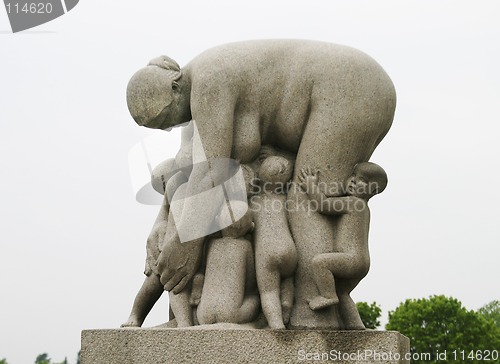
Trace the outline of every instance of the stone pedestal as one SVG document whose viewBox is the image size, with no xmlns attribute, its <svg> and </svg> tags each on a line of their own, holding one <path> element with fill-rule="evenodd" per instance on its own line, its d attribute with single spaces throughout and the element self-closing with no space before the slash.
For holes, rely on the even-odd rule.
<svg viewBox="0 0 500 364">
<path fill-rule="evenodd" d="M 196 363 L 213 364 L 232 363 L 280 363 L 327 362 L 350 363 L 411 363 L 405 356 L 409 356 L 409 339 L 397 332 L 389 331 L 371 331 L 284 330 L 212 329 L 154 329 L 130 329 L 86 330 L 82 332 L 81 363 L 86 364 L 129 364 Z"/>
</svg>

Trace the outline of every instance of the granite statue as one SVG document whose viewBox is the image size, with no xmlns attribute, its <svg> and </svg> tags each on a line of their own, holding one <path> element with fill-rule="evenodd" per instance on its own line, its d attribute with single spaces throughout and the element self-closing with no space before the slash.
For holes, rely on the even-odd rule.
<svg viewBox="0 0 500 364">
<path fill-rule="evenodd" d="M 254 171 L 260 181 L 256 188 L 265 182 L 274 189 L 271 193 L 246 191 L 253 211 L 257 200 L 280 202 L 281 210 L 264 209 L 251 218 L 243 214 L 239 224 L 231 213 L 232 225 L 223 227 L 221 232 L 185 239 L 181 233 L 195 226 L 200 232 L 205 229 L 196 217 L 199 210 L 193 199 L 184 197 L 174 224 L 169 217 L 168 202 L 164 205 L 150 237 L 155 246 L 149 262 L 150 276 L 154 276 L 154 292 L 129 322 L 138 327 L 163 288 L 169 292 L 173 312 L 176 302 L 181 304 L 175 315 L 187 316 L 178 326 L 220 322 L 240 323 L 257 319 L 259 301 L 270 328 L 362 329 L 349 294 L 368 270 L 367 241 L 369 210 L 358 212 L 351 209 L 336 211 L 338 201 L 347 200 L 365 204 L 371 196 L 382 191 L 386 182 L 382 168 L 367 163 L 374 150 L 390 129 L 395 111 L 396 96 L 393 84 L 380 65 L 364 53 L 349 47 L 314 41 L 292 40 L 264 40 L 227 44 L 205 51 L 182 68 L 167 55 L 156 58 L 133 75 L 127 87 L 128 110 L 138 125 L 167 131 L 192 120 L 199 143 L 191 146 L 191 167 L 181 180 L 182 184 L 172 182 L 173 195 L 197 196 L 220 184 L 218 177 L 226 173 L 218 160 L 226 158 L 239 162 L 247 178 Z M 230 262 L 222 258 L 229 244 L 234 251 L 228 252 L 234 261 L 234 288 L 216 287 L 215 283 Z M 214 217 L 221 216 L 222 203 L 211 203 L 204 208 L 204 213 Z M 359 194 L 355 190 L 359 183 L 379 183 L 377 188 Z M 201 295 L 193 300 L 199 279 L 192 279 L 205 273 Z M 356 237 L 353 241 L 337 234 L 343 229 L 351 230 Z M 206 163 L 198 163 L 196 148 L 202 149 Z M 270 148 L 281 152 L 282 156 L 262 156 Z M 216 303 L 218 294 L 225 295 L 232 302 Z M 252 268 L 255 272 L 259 296 L 254 289 Z M 345 190 L 344 183 L 354 172 L 354 179 Z M 249 223 L 252 219 L 256 225 L 252 234 Z M 347 271 L 336 267 L 340 261 Z M 275 190 L 286 182 L 286 189 Z M 245 189 L 255 184 L 247 181 Z M 355 256 L 352 260 L 346 257 L 345 253 Z M 165 177 L 167 188 L 171 178 Z M 291 159 L 279 159 L 291 154 Z M 310 209 L 315 204 L 321 208 Z"/>
</svg>

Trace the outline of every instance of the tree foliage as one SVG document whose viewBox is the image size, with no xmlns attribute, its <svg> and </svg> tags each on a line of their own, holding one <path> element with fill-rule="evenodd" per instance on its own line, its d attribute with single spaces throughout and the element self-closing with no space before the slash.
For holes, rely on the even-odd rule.
<svg viewBox="0 0 500 364">
<path fill-rule="evenodd" d="M 375 329 L 380 326 L 380 320 L 382 309 L 374 302 L 370 305 L 365 302 L 357 302 L 356 305 L 362 321 L 367 329 Z"/>
<path fill-rule="evenodd" d="M 449 358 L 452 351 L 462 351 L 466 353 L 500 349 L 500 332 L 493 322 L 488 320 L 476 312 L 467 310 L 458 300 L 441 295 L 433 296 L 428 299 L 409 299 L 402 303 L 393 311 L 389 312 L 389 319 L 385 329 L 398 331 L 410 338 L 410 349 L 412 353 L 429 353 L 433 361 L 437 362 L 436 352 L 442 353 L 446 350 Z M 459 356 L 454 363 L 483 363 L 483 361 L 468 357 L 464 360 Z M 429 364 L 429 360 L 412 360 L 412 364 L 425 363 Z"/>
<path fill-rule="evenodd" d="M 500 327 L 500 302 L 499 300 L 495 300 L 488 303 L 482 307 L 477 312 L 488 320 L 492 320 L 499 329 Z"/>
<path fill-rule="evenodd" d="M 66 357 L 62 362 L 58 363 L 53 363 L 51 358 L 49 357 L 47 353 L 42 354 L 38 355 L 35 361 L 35 364 L 68 364 L 68 361 Z M 78 354 L 77 363 L 79 363 L 79 352 Z M 1 361 L 0 364 L 2 364 Z"/>
<path fill-rule="evenodd" d="M 8 364 L 6 359 L 4 358 L 5 359 L 0 359 L 0 364 Z"/>
<path fill-rule="evenodd" d="M 42 353 L 44 354 L 39 354 L 35 360 L 35 364 L 51 364 L 51 360 L 47 353 Z"/>
</svg>

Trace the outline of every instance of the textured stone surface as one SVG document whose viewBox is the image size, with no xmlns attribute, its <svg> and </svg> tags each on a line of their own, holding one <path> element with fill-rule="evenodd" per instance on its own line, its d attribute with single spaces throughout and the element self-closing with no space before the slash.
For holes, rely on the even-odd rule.
<svg viewBox="0 0 500 364">
<path fill-rule="evenodd" d="M 151 364 L 174 363 L 282 363 L 321 362 L 358 363 L 410 363 L 403 358 L 409 351 L 409 339 L 397 332 L 385 331 L 330 331 L 308 330 L 247 330 L 229 329 L 221 330 L 207 329 L 203 330 L 187 329 L 116 329 L 114 330 L 85 330 L 82 334 L 82 344 L 81 359 L 83 364 Z M 339 357 L 349 354 L 345 361 Z"/>
</svg>

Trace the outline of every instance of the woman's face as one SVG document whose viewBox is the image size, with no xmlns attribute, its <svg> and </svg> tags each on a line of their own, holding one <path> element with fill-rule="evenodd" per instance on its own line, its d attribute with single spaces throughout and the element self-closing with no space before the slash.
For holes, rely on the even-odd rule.
<svg viewBox="0 0 500 364">
<path fill-rule="evenodd" d="M 166 104 L 158 115 L 152 118 L 148 119 L 138 124 L 145 127 L 156 129 L 160 129 L 168 131 L 175 127 L 184 126 L 190 119 L 189 104 L 186 108 L 186 104 L 182 102 L 183 98 L 181 94 L 170 88 L 168 91 L 163 91 L 158 96 L 160 99 L 154 102 L 160 104 L 163 99 L 171 100 L 170 104 Z M 168 93 L 168 96 L 164 96 Z"/>
<path fill-rule="evenodd" d="M 175 110 L 175 106 L 173 102 L 168 105 L 154 118 L 145 122 L 142 126 L 155 129 L 170 130 L 175 124 L 176 115 Z"/>
</svg>

